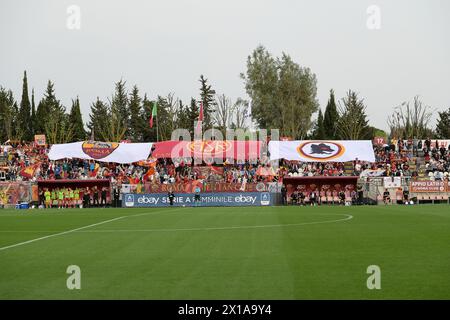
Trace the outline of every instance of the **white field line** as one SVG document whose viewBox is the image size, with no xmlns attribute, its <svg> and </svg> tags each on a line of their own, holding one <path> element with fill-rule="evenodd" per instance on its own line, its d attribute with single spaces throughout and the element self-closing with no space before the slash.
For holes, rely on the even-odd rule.
<svg viewBox="0 0 450 320">
<path fill-rule="evenodd" d="M 200 231 L 223 230 L 246 229 L 266 228 L 285 227 L 319 224 L 332 223 L 351 220 L 354 216 L 346 214 L 341 214 L 347 217 L 343 219 L 330 220 L 320 221 L 316 221 L 292 224 L 281 224 L 267 225 L 245 226 L 217 227 L 193 228 L 156 229 L 149 229 L 107 230 L 84 230 L 86 229 L 111 222 L 126 218 L 154 214 L 162 212 L 163 211 L 156 211 L 154 212 L 150 212 L 127 216 L 123 216 L 107 220 L 81 227 L 33 239 L 0 248 L 0 251 L 16 247 L 54 237 L 76 232 L 81 233 L 98 233 L 141 232 L 164 232 L 187 231 Z M 17 232 L 47 232 L 45 231 L 14 231 Z M 0 231 L 1 232 L 10 232 L 8 231 Z M 177 210 L 173 210 L 172 212 Z"/>
<path fill-rule="evenodd" d="M 352 215 L 344 214 L 338 214 L 346 216 L 345 218 L 341 219 L 320 221 L 316 221 L 300 223 L 290 224 L 281 224 L 265 225 L 243 226 L 217 227 L 191 228 L 183 228 L 161 229 L 111 229 L 84 230 L 78 231 L 76 232 L 80 233 L 103 233 L 136 232 L 168 232 L 191 231 L 200 231 L 223 230 L 248 229 L 265 228 L 287 227 L 307 225 L 320 224 L 340 222 L 350 220 L 354 217 Z"/>
<path fill-rule="evenodd" d="M 0 251 L 27 244 L 46 239 L 74 232 L 85 229 L 91 227 L 96 226 L 114 221 L 124 218 L 124 216 L 123 216 L 112 219 L 93 224 L 69 230 L 62 232 L 57 233 L 30 240 L 18 243 L 0 248 Z"/>
<path fill-rule="evenodd" d="M 3 251 L 12 248 L 28 244 L 42 240 L 67 234 L 83 230 L 89 228 L 108 223 L 119 220 L 124 218 L 141 216 L 144 215 L 155 214 L 160 212 L 164 212 L 161 210 L 159 211 L 151 212 L 136 214 L 137 215 L 122 216 L 107 220 L 96 223 L 81 227 L 53 234 L 29 240 L 11 245 L 3 247 L 0 247 L 0 251 Z M 175 210 L 171 210 L 170 212 L 177 211 Z M 46 231 L 42 231 L 40 232 L 44 232 Z"/>
</svg>

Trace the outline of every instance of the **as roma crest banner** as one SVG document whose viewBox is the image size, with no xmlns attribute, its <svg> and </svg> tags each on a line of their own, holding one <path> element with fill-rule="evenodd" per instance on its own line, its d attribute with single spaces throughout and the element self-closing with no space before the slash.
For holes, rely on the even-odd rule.
<svg viewBox="0 0 450 320">
<path fill-rule="evenodd" d="M 220 158 L 224 159 L 231 158 L 237 160 L 251 160 L 260 158 L 261 146 L 261 141 L 213 141 L 209 140 L 203 141 L 165 141 L 155 143 L 155 149 L 152 153 L 152 157 L 159 158 L 201 158 L 205 159 L 212 158 Z"/>
<path fill-rule="evenodd" d="M 55 160 L 67 158 L 74 158 L 94 160 L 104 162 L 127 163 L 132 163 L 147 159 L 150 153 L 153 143 L 122 143 L 110 142 L 88 141 L 80 142 L 62 144 L 56 144 L 52 145 L 48 155 L 50 160 Z"/>
<path fill-rule="evenodd" d="M 371 140 L 343 140 L 339 141 L 335 140 L 331 141 L 325 140 L 303 140 L 301 141 L 270 141 L 268 147 L 270 154 L 270 159 L 275 160 L 280 159 L 293 160 L 305 162 L 343 162 L 356 160 L 356 159 L 364 161 L 375 162 L 375 157 Z"/>
</svg>

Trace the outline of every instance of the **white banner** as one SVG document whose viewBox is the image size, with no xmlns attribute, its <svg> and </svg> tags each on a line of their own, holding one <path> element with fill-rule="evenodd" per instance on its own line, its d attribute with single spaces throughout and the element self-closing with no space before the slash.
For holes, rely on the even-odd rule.
<svg viewBox="0 0 450 320">
<path fill-rule="evenodd" d="M 443 147 L 447 149 L 448 149 L 450 145 L 450 139 L 430 139 L 431 141 L 430 147 L 431 149 L 436 148 L 436 140 L 438 144 L 437 147 L 437 149 Z M 422 139 L 418 139 L 417 142 L 418 144 L 420 140 L 422 143 L 422 145 L 420 149 L 422 149 L 426 146 L 425 141 L 427 140 Z M 387 142 L 385 142 L 389 145 L 391 145 L 393 141 L 392 139 Z M 403 140 L 404 145 L 407 146 L 408 142 L 408 140 Z M 395 140 L 396 148 L 399 140 Z M 413 144 L 412 144 L 414 147 L 414 139 L 412 139 Z"/>
<path fill-rule="evenodd" d="M 370 169 L 365 169 L 365 170 L 361 172 L 360 177 L 376 177 L 383 176 L 383 175 L 385 172 L 385 170 L 381 169 L 374 170 Z"/>
<path fill-rule="evenodd" d="M 146 160 L 150 154 L 153 143 L 122 143 L 110 142 L 88 141 L 63 144 L 56 144 L 52 145 L 48 155 L 50 160 L 57 160 L 67 158 L 74 158 L 94 160 L 104 162 L 127 163 L 136 162 L 142 160 Z"/>
<path fill-rule="evenodd" d="M 356 160 L 356 159 L 364 161 L 375 162 L 375 157 L 371 140 L 359 140 L 355 141 L 349 140 L 335 140 L 331 141 L 323 140 L 305 140 L 303 141 L 270 141 L 269 144 L 268 149 L 270 153 L 270 160 L 282 159 L 306 162 L 343 162 Z"/>
<path fill-rule="evenodd" d="M 384 183 L 384 187 L 387 188 L 400 188 L 401 186 L 401 177 L 384 177 L 383 181 Z"/>
<path fill-rule="evenodd" d="M 450 140 L 446 139 L 430 139 L 431 141 L 431 146 L 430 144 L 431 149 L 436 148 L 436 140 L 438 143 L 437 149 L 443 147 L 447 149 L 449 149 L 448 148 L 450 144 Z M 422 148 L 426 147 L 425 146 L 425 141 L 427 140 L 422 140 Z M 407 140 L 405 140 L 405 143 L 407 143 Z"/>
</svg>

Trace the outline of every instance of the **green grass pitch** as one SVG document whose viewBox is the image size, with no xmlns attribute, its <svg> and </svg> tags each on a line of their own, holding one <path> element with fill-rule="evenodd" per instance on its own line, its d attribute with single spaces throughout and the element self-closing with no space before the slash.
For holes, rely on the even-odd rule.
<svg viewBox="0 0 450 320">
<path fill-rule="evenodd" d="M 0 210 L 0 299 L 450 299 L 450 205 L 422 205 L 420 206 L 308 207 L 179 208 L 20 210 Z M 66 270 L 70 264 L 81 267 L 81 290 L 69 290 L 66 286 L 67 275 Z M 381 290 L 369 290 L 366 285 L 368 265 L 378 265 L 381 270 Z"/>
</svg>

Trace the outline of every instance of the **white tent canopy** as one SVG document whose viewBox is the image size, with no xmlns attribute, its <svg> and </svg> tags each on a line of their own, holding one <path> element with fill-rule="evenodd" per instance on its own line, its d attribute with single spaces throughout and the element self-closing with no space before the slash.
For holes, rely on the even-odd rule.
<svg viewBox="0 0 450 320">
<path fill-rule="evenodd" d="M 50 160 L 57 160 L 67 158 L 75 158 L 93 160 L 104 162 L 112 162 L 125 164 L 147 159 L 151 151 L 153 143 L 120 143 L 110 142 L 88 141 L 78 142 L 62 144 L 56 144 L 52 145 L 48 155 Z"/>
</svg>

